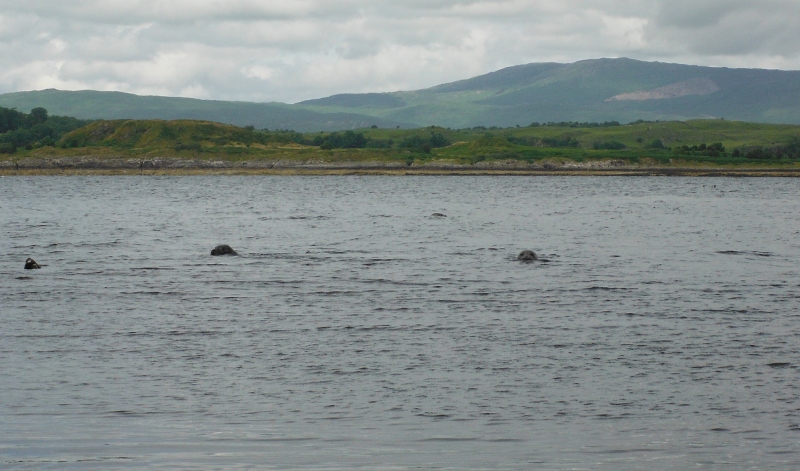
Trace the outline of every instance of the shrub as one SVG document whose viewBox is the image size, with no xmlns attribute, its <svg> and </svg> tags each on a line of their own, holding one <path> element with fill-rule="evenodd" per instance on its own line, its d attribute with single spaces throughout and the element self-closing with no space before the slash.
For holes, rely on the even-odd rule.
<svg viewBox="0 0 800 471">
<path fill-rule="evenodd" d="M 180 143 L 175 146 L 175 151 L 183 151 L 185 150 L 198 152 L 202 152 L 203 148 L 199 142 L 193 142 L 188 144 L 184 143 Z"/>
<path fill-rule="evenodd" d="M 579 147 L 579 141 L 572 137 L 562 137 L 560 138 L 545 138 L 541 139 L 541 143 L 546 147 L 553 147 L 560 148 L 564 147 L 569 148 L 575 148 Z"/>
<path fill-rule="evenodd" d="M 608 141 L 606 142 L 594 142 L 592 147 L 596 150 L 618 150 L 625 149 L 627 146 L 621 142 L 617 141 Z"/>
<path fill-rule="evenodd" d="M 723 144 L 719 142 L 708 145 L 704 144 L 690 146 L 684 145 L 676 149 L 676 153 L 686 155 L 696 155 L 716 157 L 723 155 L 727 155 L 726 150 Z"/>
<path fill-rule="evenodd" d="M 401 148 L 414 150 L 420 152 L 428 153 L 431 151 L 432 147 L 428 141 L 419 136 L 411 136 L 403 139 L 398 145 Z"/>
<path fill-rule="evenodd" d="M 393 147 L 394 143 L 392 139 L 385 140 L 375 139 L 369 139 L 365 147 L 367 148 L 380 149 L 384 149 Z"/>
<path fill-rule="evenodd" d="M 323 138 L 323 142 L 319 145 L 323 149 L 346 148 L 361 148 L 365 147 L 367 140 L 362 133 L 358 133 L 348 130 L 341 134 L 335 132 Z M 312 143 L 320 142 L 316 137 Z"/>
<path fill-rule="evenodd" d="M 528 146 L 532 147 L 536 146 L 540 144 L 540 140 L 536 138 L 530 138 L 514 136 L 513 135 L 506 138 L 510 143 L 523 146 Z"/>
<path fill-rule="evenodd" d="M 165 126 L 160 130 L 159 135 L 160 137 L 167 140 L 173 140 L 177 138 L 177 135 L 172 127 L 166 126 Z"/>
</svg>

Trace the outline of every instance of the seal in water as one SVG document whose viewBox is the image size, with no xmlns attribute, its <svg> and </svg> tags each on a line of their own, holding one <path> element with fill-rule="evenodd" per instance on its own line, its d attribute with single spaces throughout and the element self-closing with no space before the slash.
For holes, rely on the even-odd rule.
<svg viewBox="0 0 800 471">
<path fill-rule="evenodd" d="M 447 216 L 445 214 L 437 212 L 438 213 L 434 213 L 430 216 L 433 217 L 442 218 L 446 218 Z"/>
<path fill-rule="evenodd" d="M 524 250 L 518 255 L 517 260 L 522 261 L 532 261 L 539 260 L 537 256 L 533 251 L 529 250 Z"/>
<path fill-rule="evenodd" d="M 41 267 L 36 261 L 31 258 L 27 258 L 25 262 L 24 269 L 40 269 Z"/>
<path fill-rule="evenodd" d="M 233 248 L 226 244 L 222 244 L 224 245 L 219 245 L 214 248 L 211 252 L 211 256 L 232 255 L 239 255 Z"/>
</svg>

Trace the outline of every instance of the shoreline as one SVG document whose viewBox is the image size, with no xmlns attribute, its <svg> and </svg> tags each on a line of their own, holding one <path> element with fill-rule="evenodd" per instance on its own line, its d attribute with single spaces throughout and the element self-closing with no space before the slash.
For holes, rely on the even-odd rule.
<svg viewBox="0 0 800 471">
<path fill-rule="evenodd" d="M 499 161 L 483 162 L 471 165 L 437 161 L 408 165 L 403 162 L 349 161 L 263 160 L 232 161 L 228 160 L 100 158 L 87 156 L 60 158 L 32 158 L 14 161 L 10 160 L 0 161 L 0 176 L 95 175 L 185 176 L 197 175 L 388 175 L 396 176 L 413 175 L 441 175 L 466 176 L 475 175 L 498 176 L 663 176 L 724 177 L 800 177 L 800 166 L 774 167 L 733 167 L 630 165 L 620 161 L 552 162 Z"/>
<path fill-rule="evenodd" d="M 566 169 L 562 170 L 499 170 L 413 169 L 403 170 L 352 168 L 326 168 L 308 169 L 296 168 L 294 169 L 228 169 L 224 170 L 202 169 L 173 169 L 151 170 L 141 172 L 123 169 L 28 169 L 16 171 L 0 170 L 0 177 L 27 176 L 244 176 L 367 176 L 601 176 L 662 177 L 727 177 L 731 178 L 760 177 L 769 177 L 796 178 L 800 177 L 800 170 L 766 169 L 762 170 L 742 169 L 651 168 L 603 170 Z"/>
</svg>

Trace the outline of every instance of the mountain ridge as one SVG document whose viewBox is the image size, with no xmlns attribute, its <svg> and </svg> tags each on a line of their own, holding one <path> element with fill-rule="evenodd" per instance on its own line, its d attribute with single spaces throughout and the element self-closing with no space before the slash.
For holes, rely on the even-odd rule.
<svg viewBox="0 0 800 471">
<path fill-rule="evenodd" d="M 472 78 L 415 91 L 388 93 L 404 100 L 405 106 L 387 110 L 360 104 L 358 112 L 389 118 L 415 122 L 420 125 L 435 124 L 458 127 L 481 125 L 514 126 L 533 122 L 584 121 L 684 120 L 697 118 L 720 117 L 737 120 L 794 124 L 800 123 L 800 71 L 722 68 L 643 61 L 622 58 L 585 60 L 569 64 L 539 63 L 514 66 Z M 668 93 L 664 89 L 695 81 L 715 84 L 703 93 Z M 298 103 L 320 112 L 347 109 L 340 104 L 334 107 L 333 102 L 338 96 Z M 620 95 L 661 91 L 663 101 L 656 103 L 645 100 L 609 100 Z M 442 116 L 441 108 L 448 108 L 452 116 Z M 438 118 L 429 123 L 423 121 L 427 115 Z"/>
<path fill-rule="evenodd" d="M 243 126 L 274 129 L 292 129 L 303 132 L 354 129 L 372 126 L 402 128 L 436 125 L 455 128 L 482 126 L 526 126 L 533 122 L 631 122 L 639 120 L 686 120 L 700 118 L 717 118 L 764 123 L 800 124 L 800 71 L 713 67 L 641 61 L 626 58 L 585 60 L 567 64 L 547 62 L 516 65 L 485 74 L 424 89 L 381 93 L 346 93 L 289 104 L 221 101 L 166 97 L 146 97 L 118 92 L 69 92 L 50 90 L 0 95 L 0 105 L 25 110 L 40 106 L 55 114 L 74 116 L 83 119 L 202 119 Z"/>
<path fill-rule="evenodd" d="M 205 100 L 192 98 L 137 95 L 123 92 L 86 90 L 68 91 L 47 89 L 39 91 L 17 92 L 0 95 L 0 106 L 27 110 L 37 107 L 44 107 L 53 115 L 72 116 L 81 119 L 162 119 L 166 120 L 189 119 L 211 121 L 240 126 L 252 126 L 262 129 L 280 129 L 304 131 L 330 131 L 361 128 L 377 125 L 384 127 L 411 127 L 413 125 L 360 114 L 343 112 L 320 113 L 283 103 L 261 103 L 237 101 Z"/>
</svg>

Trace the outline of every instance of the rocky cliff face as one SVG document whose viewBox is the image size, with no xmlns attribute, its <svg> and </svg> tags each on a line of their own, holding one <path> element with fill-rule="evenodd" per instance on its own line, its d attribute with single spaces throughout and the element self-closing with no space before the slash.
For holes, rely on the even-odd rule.
<svg viewBox="0 0 800 471">
<path fill-rule="evenodd" d="M 713 94 L 721 89 L 713 80 L 706 78 L 697 78 L 679 82 L 647 91 L 642 91 L 620 94 L 605 100 L 606 102 L 621 101 L 639 101 L 669 99 L 687 96 L 700 96 Z"/>
</svg>

